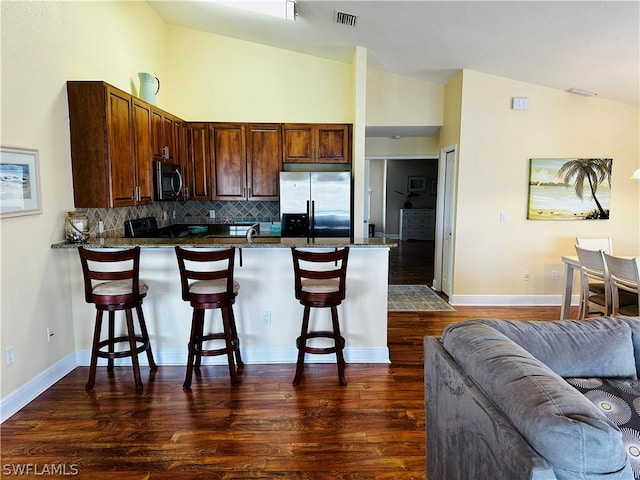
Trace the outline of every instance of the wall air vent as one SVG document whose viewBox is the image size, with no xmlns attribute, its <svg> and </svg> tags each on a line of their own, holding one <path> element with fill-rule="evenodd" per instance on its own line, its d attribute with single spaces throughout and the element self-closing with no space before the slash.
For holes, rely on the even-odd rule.
<svg viewBox="0 0 640 480">
<path fill-rule="evenodd" d="M 335 19 L 336 23 L 354 27 L 356 26 L 357 16 L 349 13 L 339 11 L 335 10 Z"/>
</svg>

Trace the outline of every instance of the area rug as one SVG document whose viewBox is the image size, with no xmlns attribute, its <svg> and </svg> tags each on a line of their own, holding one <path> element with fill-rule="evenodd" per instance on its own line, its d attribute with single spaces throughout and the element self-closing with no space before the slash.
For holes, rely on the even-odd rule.
<svg viewBox="0 0 640 480">
<path fill-rule="evenodd" d="M 453 307 L 443 300 L 430 288 L 424 285 L 388 285 L 388 311 L 456 311 Z"/>
</svg>

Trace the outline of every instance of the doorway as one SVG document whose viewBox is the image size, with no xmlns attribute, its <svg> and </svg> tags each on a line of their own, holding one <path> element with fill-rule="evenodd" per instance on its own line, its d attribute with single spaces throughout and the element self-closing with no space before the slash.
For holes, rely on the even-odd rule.
<svg viewBox="0 0 640 480">
<path fill-rule="evenodd" d="M 389 267 L 389 284 L 400 285 L 404 284 L 432 286 L 434 282 L 435 214 L 437 199 L 437 181 L 439 160 L 437 156 L 397 156 L 393 157 L 369 157 L 365 159 L 365 218 L 371 226 L 375 225 L 375 235 L 395 239 L 399 246 L 390 250 Z M 414 231 L 409 237 L 400 238 L 400 212 L 409 209 L 417 215 L 424 214 L 428 209 L 430 222 L 428 231 L 416 236 Z M 409 200 L 411 205 L 406 205 Z"/>
</svg>

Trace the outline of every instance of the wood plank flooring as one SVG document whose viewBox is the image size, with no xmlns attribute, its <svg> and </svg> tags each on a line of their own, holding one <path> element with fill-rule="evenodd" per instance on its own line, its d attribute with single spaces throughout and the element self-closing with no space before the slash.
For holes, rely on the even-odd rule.
<svg viewBox="0 0 640 480">
<path fill-rule="evenodd" d="M 83 391 L 89 369 L 79 367 L 0 426 L 2 478 L 16 476 L 13 469 L 32 470 L 19 478 L 42 478 L 42 471 L 63 472 L 81 479 L 301 479 L 392 480 L 425 479 L 425 452 L 422 336 L 439 335 L 448 323 L 481 317 L 552 320 L 559 318 L 559 307 L 531 308 L 492 308 L 459 307 L 455 312 L 389 313 L 388 337 L 391 365 L 347 365 L 347 387 L 339 387 L 335 364 L 307 364 L 304 382 L 296 388 L 291 385 L 295 365 L 247 365 L 241 376 L 241 386 L 231 387 L 226 366 L 204 367 L 189 393 L 183 392 L 184 366 L 161 366 L 155 376 L 143 367 L 144 391 L 135 393 L 130 368 L 120 366 L 110 377 L 104 368 L 99 368 L 94 393 Z"/>
</svg>

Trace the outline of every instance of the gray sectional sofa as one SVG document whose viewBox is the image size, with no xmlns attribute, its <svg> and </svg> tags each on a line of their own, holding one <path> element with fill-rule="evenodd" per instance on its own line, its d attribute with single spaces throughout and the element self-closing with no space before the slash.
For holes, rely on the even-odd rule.
<svg viewBox="0 0 640 480">
<path fill-rule="evenodd" d="M 630 438 L 632 428 L 621 428 L 617 418 L 607 414 L 610 409 L 634 410 L 634 421 L 640 406 L 640 382 L 636 381 L 640 371 L 640 317 L 601 317 L 582 321 L 528 322 L 482 319 L 449 325 L 441 337 L 424 337 L 427 476 L 428 480 L 574 480 L 629 480 L 640 474 L 640 442 Z M 618 406 L 613 400 L 599 403 L 571 385 L 606 381 L 637 394 L 638 404 Z"/>
</svg>

